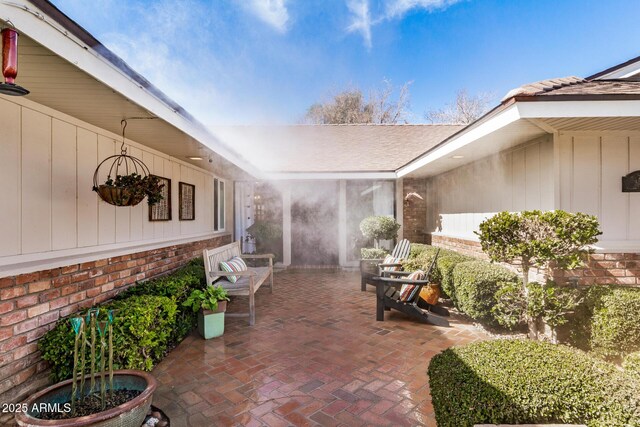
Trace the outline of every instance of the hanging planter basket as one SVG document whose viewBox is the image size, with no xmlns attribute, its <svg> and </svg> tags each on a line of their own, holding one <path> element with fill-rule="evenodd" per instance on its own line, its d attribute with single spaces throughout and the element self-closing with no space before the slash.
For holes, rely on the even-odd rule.
<svg viewBox="0 0 640 427">
<path fill-rule="evenodd" d="M 123 140 L 120 154 L 108 157 L 99 164 L 94 173 L 93 180 L 93 191 L 97 192 L 100 198 L 107 203 L 119 207 L 134 206 L 138 204 L 146 197 L 150 206 L 162 200 L 162 189 L 165 185 L 160 183 L 159 179 L 151 174 L 147 166 L 138 158 L 128 155 L 124 143 L 125 139 L 124 134 L 127 123 L 123 119 Z M 108 169 L 107 178 L 103 183 L 99 182 L 102 169 Z"/>
</svg>

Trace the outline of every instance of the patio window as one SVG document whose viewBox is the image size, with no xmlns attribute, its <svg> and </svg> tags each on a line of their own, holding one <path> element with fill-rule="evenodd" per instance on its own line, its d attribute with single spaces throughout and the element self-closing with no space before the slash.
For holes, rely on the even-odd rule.
<svg viewBox="0 0 640 427">
<path fill-rule="evenodd" d="M 223 231 L 225 228 L 225 181 L 217 179 L 214 179 L 214 231 Z"/>
<path fill-rule="evenodd" d="M 386 215 L 395 217 L 395 182 L 386 180 L 350 180 L 346 182 L 346 188 L 347 240 L 347 261 L 351 262 L 360 259 L 360 249 L 363 247 L 373 247 L 373 242 L 367 240 L 363 237 L 359 227 L 361 221 L 366 217 L 373 215 Z M 381 244 L 388 249 L 392 248 L 393 242 L 387 241 L 382 241 Z"/>
</svg>

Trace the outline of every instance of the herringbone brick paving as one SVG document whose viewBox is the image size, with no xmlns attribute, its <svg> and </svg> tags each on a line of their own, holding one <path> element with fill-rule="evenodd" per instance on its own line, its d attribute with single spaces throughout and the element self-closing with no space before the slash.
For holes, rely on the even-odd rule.
<svg viewBox="0 0 640 427">
<path fill-rule="evenodd" d="M 275 274 L 275 293 L 270 294 L 268 288 L 261 288 L 256 295 L 257 317 L 255 326 L 249 327 L 246 318 L 227 318 L 223 337 L 203 340 L 194 333 L 169 354 L 153 371 L 159 383 L 153 402 L 167 413 L 173 426 L 333 426 L 381 425 L 386 426 L 435 426 L 426 370 L 431 357 L 445 348 L 488 338 L 472 326 L 454 318 L 450 328 L 420 324 L 395 311 L 385 312 L 385 322 L 375 322 L 375 288 L 360 292 L 359 273 L 327 270 L 290 270 Z M 229 304 L 229 311 L 245 311 L 249 302 L 239 298 Z"/>
</svg>

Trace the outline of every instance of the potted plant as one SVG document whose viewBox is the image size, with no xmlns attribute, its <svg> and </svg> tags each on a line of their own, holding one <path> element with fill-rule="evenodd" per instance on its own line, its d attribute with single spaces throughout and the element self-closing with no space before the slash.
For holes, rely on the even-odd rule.
<svg viewBox="0 0 640 427">
<path fill-rule="evenodd" d="M 103 320 L 99 319 L 100 309 L 90 309 L 85 317 L 77 317 L 70 319 L 75 336 L 72 378 L 49 387 L 28 398 L 22 405 L 23 411 L 16 413 L 16 421 L 19 426 L 98 426 L 105 427 L 127 425 L 136 426 L 142 424 L 149 409 L 156 386 L 156 381 L 149 373 L 133 370 L 113 370 L 113 329 L 114 313 L 110 309 Z"/>
<path fill-rule="evenodd" d="M 373 274 L 377 273 L 376 265 L 381 262 L 388 253 L 388 251 L 380 247 L 379 240 L 392 240 L 396 239 L 398 231 L 401 226 L 393 217 L 387 216 L 370 216 L 363 219 L 360 224 L 360 230 L 363 236 L 370 241 L 373 240 L 374 244 L 374 248 L 370 248 L 364 247 L 360 249 L 361 253 L 360 269 L 362 274 Z"/>
<path fill-rule="evenodd" d="M 220 336 L 224 333 L 224 314 L 226 309 L 228 298 L 226 289 L 221 286 L 208 286 L 203 290 L 197 289 L 193 291 L 182 306 L 188 306 L 192 308 L 194 312 L 199 311 L 198 324 L 198 330 L 203 338 L 208 339 Z"/>
<path fill-rule="evenodd" d="M 147 196 L 147 201 L 150 206 L 155 204 L 162 200 L 162 188 L 165 186 L 160 181 L 158 177 L 151 175 L 143 176 L 135 172 L 127 175 L 117 175 L 114 181 L 110 176 L 102 185 L 94 185 L 93 190 L 97 192 L 104 201 L 115 206 L 135 206 Z"/>
</svg>

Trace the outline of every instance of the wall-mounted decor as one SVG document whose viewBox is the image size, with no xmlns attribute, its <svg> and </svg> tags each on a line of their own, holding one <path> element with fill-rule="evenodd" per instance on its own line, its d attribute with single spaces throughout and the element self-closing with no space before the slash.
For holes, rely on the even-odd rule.
<svg viewBox="0 0 640 427">
<path fill-rule="evenodd" d="M 628 174 L 622 178 L 622 192 L 640 192 L 640 169 L 639 171 L 635 171 Z"/>
<path fill-rule="evenodd" d="M 162 198 L 159 202 L 149 207 L 149 221 L 169 221 L 172 219 L 171 212 L 171 180 L 167 178 L 151 175 L 157 178 L 162 187 Z"/>
<path fill-rule="evenodd" d="M 195 185 L 188 184 L 183 182 L 179 182 L 179 220 L 195 220 Z"/>
</svg>

